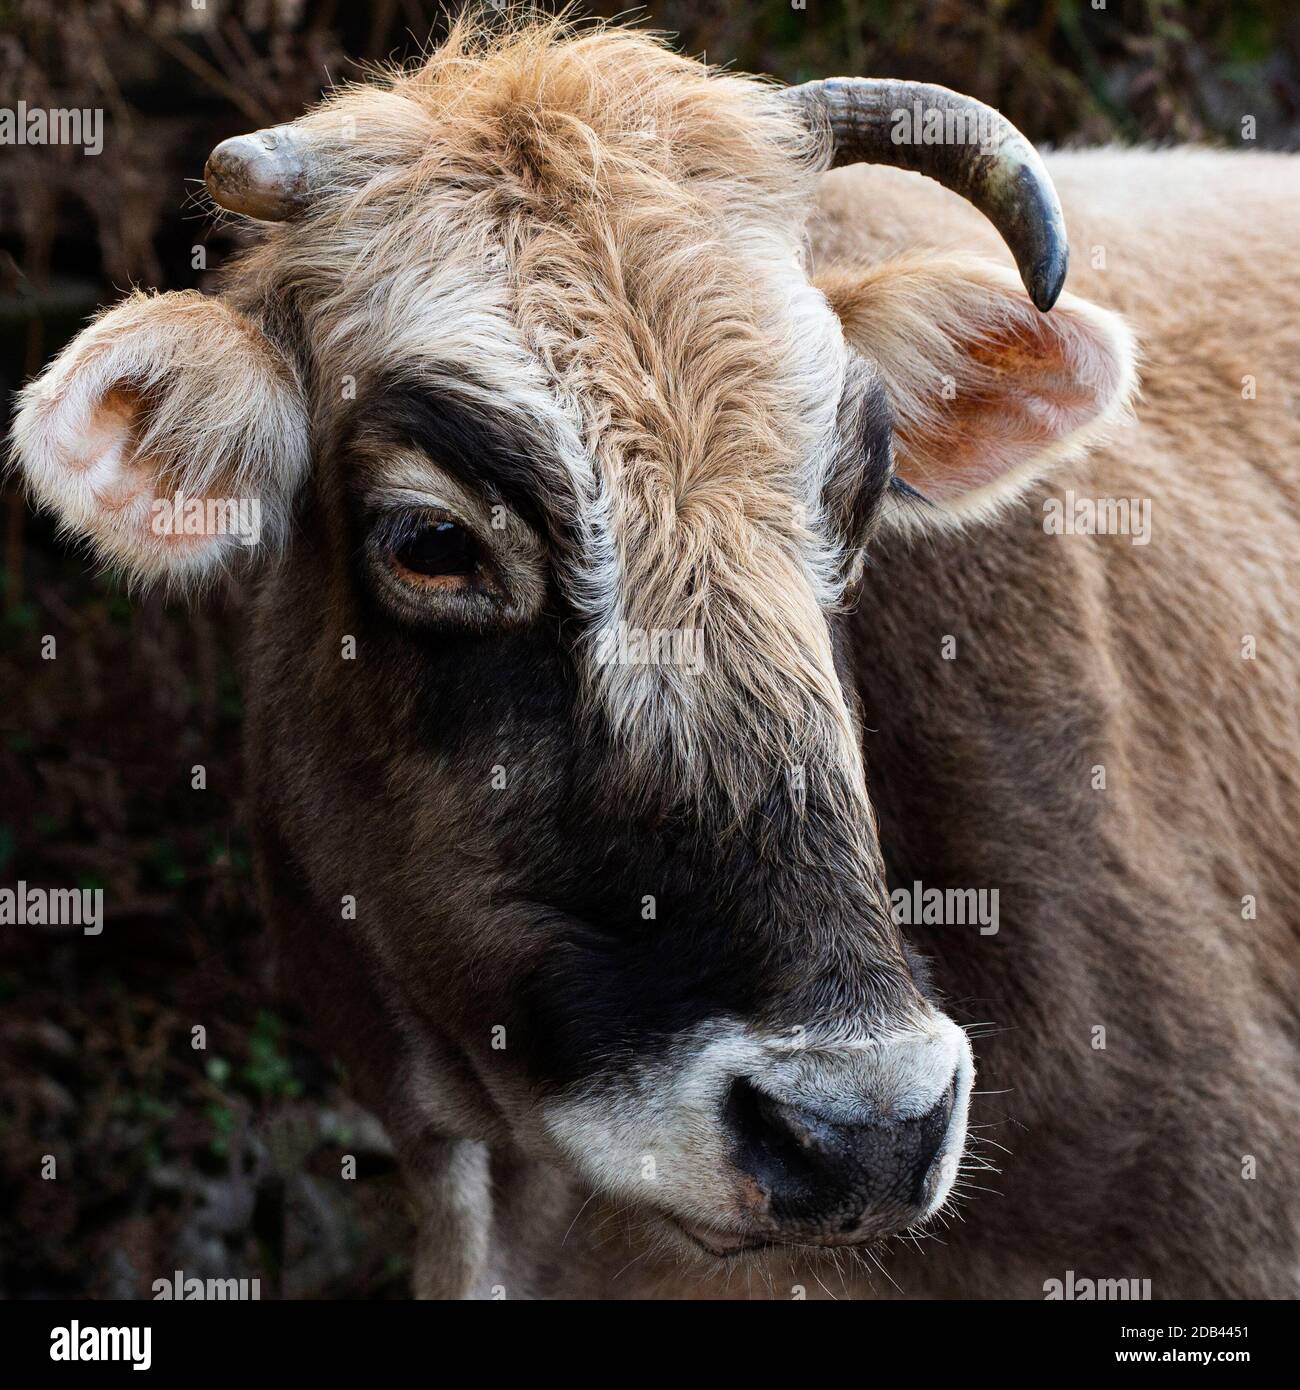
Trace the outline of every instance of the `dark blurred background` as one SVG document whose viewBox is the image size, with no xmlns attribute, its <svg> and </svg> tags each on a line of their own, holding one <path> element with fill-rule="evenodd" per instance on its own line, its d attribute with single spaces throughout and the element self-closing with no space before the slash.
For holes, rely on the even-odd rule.
<svg viewBox="0 0 1300 1390">
<path fill-rule="evenodd" d="M 96 938 L 72 929 L 0 927 L 0 1297 L 149 1296 L 151 1282 L 181 1268 L 189 1277 L 259 1277 L 262 1296 L 406 1296 L 408 1216 L 382 1133 L 347 1100 L 341 1077 L 289 1005 L 271 1005 L 264 984 L 241 806 L 238 585 L 191 607 L 132 597 L 59 540 L 9 483 L 4 492 L 0 581 L 0 883 L 104 889 L 107 928 Z M 291 117 L 366 60 L 412 58 L 445 24 L 441 9 L 420 0 L 142 3 L 0 3 L 0 106 L 103 108 L 104 150 L 0 145 L 0 424 L 6 427 L 13 394 L 98 307 L 129 287 L 204 287 L 232 250 L 231 232 L 210 228 L 194 195 L 208 150 L 223 137 Z M 691 54 L 791 81 L 849 72 L 940 81 L 995 104 L 1039 143 L 1240 141 L 1242 113 L 1256 117 L 1258 147 L 1295 148 L 1300 131 L 1300 10 L 1292 0 L 1047 0 L 664 0 L 648 13 Z M 339 1180 L 343 1152 L 359 1156 L 358 1182 Z M 41 1179 L 42 1155 L 56 1156 L 57 1180 Z M 207 789 L 191 789 L 193 765 L 207 768 Z M 190 1047 L 195 1024 L 207 1028 L 207 1050 Z M 44 637 L 55 637 L 55 660 L 42 657 Z"/>
</svg>

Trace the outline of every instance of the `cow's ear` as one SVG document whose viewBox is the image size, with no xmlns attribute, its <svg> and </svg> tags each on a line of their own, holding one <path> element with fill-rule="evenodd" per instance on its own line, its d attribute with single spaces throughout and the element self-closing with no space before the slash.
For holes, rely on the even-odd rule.
<svg viewBox="0 0 1300 1390">
<path fill-rule="evenodd" d="M 300 385 L 288 361 L 257 324 L 220 300 L 189 291 L 150 296 L 136 292 L 86 327 L 21 394 L 11 449 L 35 499 L 58 515 L 67 530 L 90 541 L 101 556 L 141 579 L 201 580 L 249 549 L 274 543 L 284 527 L 294 494 L 306 471 L 309 452 L 307 422 Z"/>
<path fill-rule="evenodd" d="M 816 281 L 840 317 L 848 344 L 871 362 L 881 374 L 896 415 L 895 448 L 898 476 L 939 505 L 928 512 L 934 521 L 976 519 L 1016 496 L 1058 459 L 1084 451 L 1126 412 L 1136 387 L 1136 352 L 1132 334 L 1120 316 L 1066 293 L 1046 315 L 1035 308 L 1013 275 L 982 259 L 916 255 L 850 274 L 832 273 Z M 925 522 L 924 507 L 895 508 L 894 518 Z"/>
</svg>

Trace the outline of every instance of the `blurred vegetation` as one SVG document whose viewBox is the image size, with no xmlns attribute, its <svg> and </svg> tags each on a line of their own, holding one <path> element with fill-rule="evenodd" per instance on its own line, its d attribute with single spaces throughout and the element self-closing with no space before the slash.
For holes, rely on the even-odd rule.
<svg viewBox="0 0 1300 1390">
<path fill-rule="evenodd" d="M 381 1133 L 346 1100 L 340 1079 L 288 1007 L 272 1013 L 264 987 L 241 803 L 237 645 L 242 594 L 234 583 L 196 608 L 168 607 L 156 596 L 133 599 L 58 540 L 10 486 L 5 492 L 0 590 L 0 883 L 104 888 L 108 926 L 99 938 L 33 927 L 0 932 L 0 1296 L 141 1295 L 177 1267 L 190 1276 L 261 1277 L 263 1296 L 402 1295 L 408 1219 Z M 66 148 L 0 146 L 0 408 L 95 308 L 129 285 L 202 288 L 231 249 L 230 232 L 209 227 L 193 197 L 208 149 L 225 136 L 291 117 L 365 60 L 413 57 L 446 23 L 435 6 L 416 0 L 195 3 L 189 0 L 0 0 L 0 106 L 103 107 L 106 132 L 101 156 Z M 995 104 L 1039 142 L 1241 140 L 1241 116 L 1255 117 L 1258 146 L 1294 148 L 1300 129 L 1300 8 L 1291 0 L 1043 0 L 662 0 L 649 14 L 692 54 L 792 81 L 847 72 L 939 81 Z M 363 1181 L 339 1181 L 340 1153 L 357 1153 Z M 41 1155 L 57 1157 L 58 1181 L 40 1180 Z M 191 788 L 193 765 L 207 768 L 207 790 Z M 56 659 L 41 656 L 45 636 L 56 638 Z M 206 1048 L 192 1047 L 194 1026 L 206 1028 Z"/>
</svg>

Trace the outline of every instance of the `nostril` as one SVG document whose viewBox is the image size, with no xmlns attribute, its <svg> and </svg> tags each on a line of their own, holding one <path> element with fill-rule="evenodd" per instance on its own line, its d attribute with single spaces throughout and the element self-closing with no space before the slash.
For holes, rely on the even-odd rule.
<svg viewBox="0 0 1300 1390">
<path fill-rule="evenodd" d="M 743 1077 L 734 1082 L 727 1101 L 727 1118 L 736 1146 L 735 1161 L 765 1189 L 775 1219 L 852 1227 L 868 1208 L 910 1209 L 925 1205 L 927 1177 L 946 1135 L 954 1101 L 953 1087 L 924 1115 L 891 1122 L 845 1124 L 810 1107 L 776 1099 Z"/>
<path fill-rule="evenodd" d="M 729 1110 L 734 1129 L 757 1150 L 769 1157 L 813 1165 L 819 1154 L 835 1143 L 834 1127 L 813 1113 L 777 1099 L 759 1090 L 746 1078 L 738 1078 L 732 1088 Z"/>
<path fill-rule="evenodd" d="M 780 1209 L 807 1202 L 822 1185 L 819 1173 L 828 1135 L 821 1136 L 823 1142 L 817 1143 L 816 1125 L 811 1116 L 805 1119 L 795 1107 L 783 1103 L 757 1089 L 746 1077 L 733 1082 L 726 1108 L 726 1118 L 736 1142 L 738 1166 L 754 1178 L 768 1196 L 775 1216 L 783 1215 Z"/>
</svg>

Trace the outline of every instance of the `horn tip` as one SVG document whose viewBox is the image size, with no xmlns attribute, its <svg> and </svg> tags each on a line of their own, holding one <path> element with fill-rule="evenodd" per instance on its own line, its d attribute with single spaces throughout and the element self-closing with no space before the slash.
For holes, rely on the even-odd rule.
<svg viewBox="0 0 1300 1390">
<path fill-rule="evenodd" d="M 1057 302 L 1064 286 L 1068 270 L 1068 248 L 1062 246 L 1056 254 L 1050 254 L 1025 274 L 1024 281 L 1033 303 L 1043 313 L 1049 312 Z"/>
<path fill-rule="evenodd" d="M 305 202 L 306 180 L 302 162 L 288 131 L 279 128 L 224 140 L 214 148 L 205 164 L 204 179 L 210 195 L 217 204 L 228 210 L 265 221 L 282 221 L 300 211 Z"/>
</svg>

